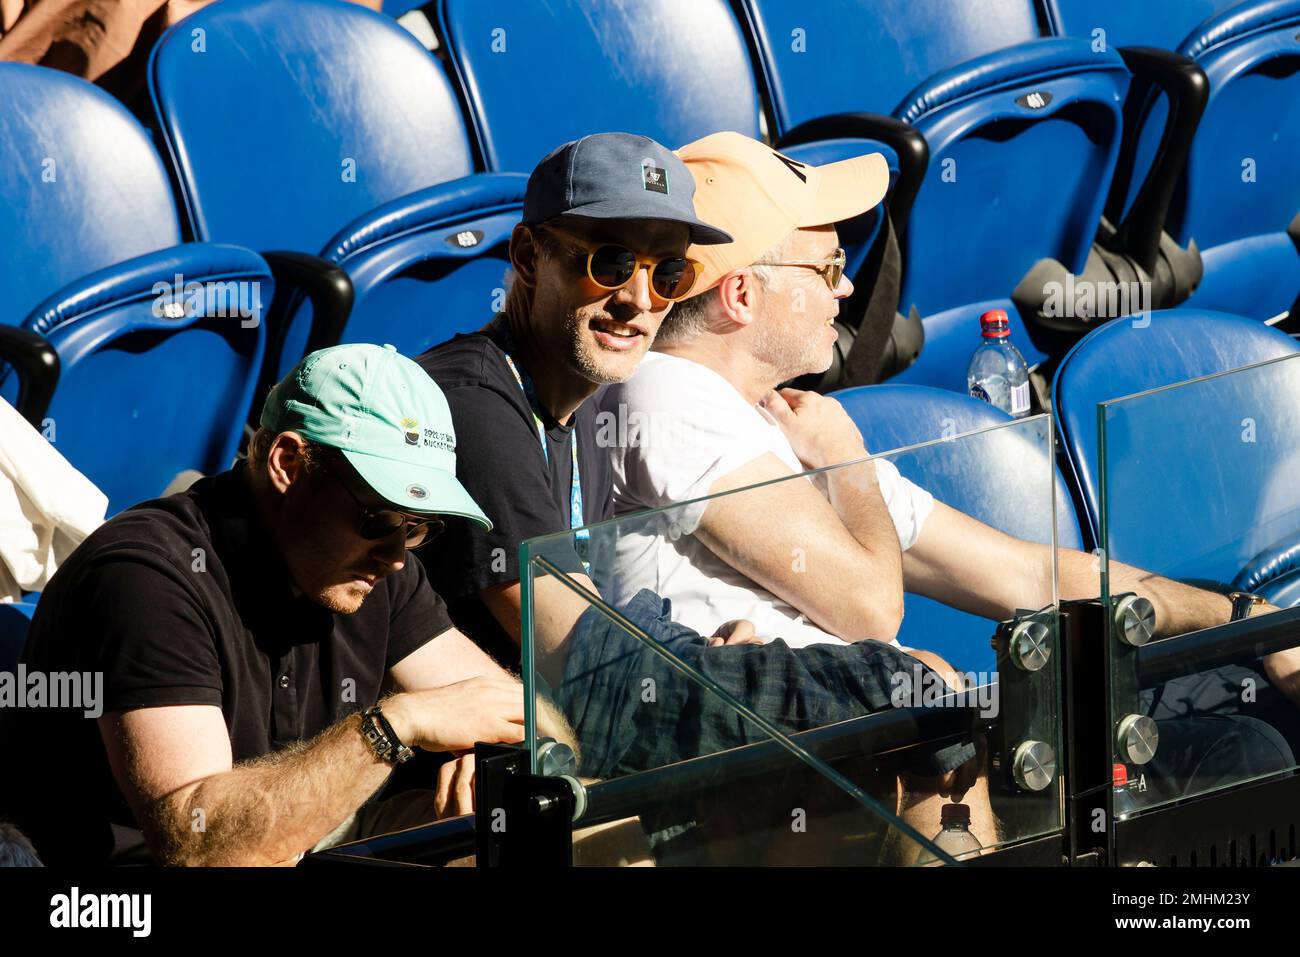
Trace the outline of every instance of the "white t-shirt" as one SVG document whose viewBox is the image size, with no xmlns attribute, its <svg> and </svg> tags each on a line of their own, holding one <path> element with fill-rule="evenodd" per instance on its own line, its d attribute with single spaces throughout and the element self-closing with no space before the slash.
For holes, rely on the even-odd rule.
<svg viewBox="0 0 1300 957">
<path fill-rule="evenodd" d="M 618 605 L 645 587 L 672 601 L 672 618 L 707 636 L 728 619 L 749 619 L 762 640 L 781 638 L 794 647 L 841 640 L 807 621 L 800 612 L 723 561 L 693 535 L 708 503 L 674 507 L 654 516 L 636 519 L 626 513 L 655 509 L 707 495 L 715 480 L 771 452 L 796 473 L 805 471 L 781 429 L 769 421 L 719 374 L 695 361 L 651 351 L 630 381 L 605 388 L 599 396 L 598 434 L 603 445 L 613 450 L 614 514 L 628 517 L 592 542 L 613 549 L 613 571 L 597 583 L 602 593 Z M 891 461 L 875 460 L 879 485 L 904 551 L 914 544 L 934 504 L 930 494 L 902 477 Z M 611 567 L 608 554 L 595 567 Z"/>
</svg>

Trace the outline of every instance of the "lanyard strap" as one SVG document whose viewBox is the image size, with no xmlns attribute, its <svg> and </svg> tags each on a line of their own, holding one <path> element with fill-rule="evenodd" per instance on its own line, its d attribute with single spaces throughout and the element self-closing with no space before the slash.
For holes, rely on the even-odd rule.
<svg viewBox="0 0 1300 957">
<path fill-rule="evenodd" d="M 589 570 L 588 557 L 590 533 L 585 524 L 577 447 L 576 421 L 569 445 L 572 462 L 570 498 L 570 528 L 575 531 L 575 547 L 585 569 Z M 503 350 L 506 361 L 525 395 L 531 410 L 545 460 L 549 467 L 549 450 L 544 423 L 536 411 L 538 402 L 531 378 L 519 369 L 508 351 Z"/>
</svg>

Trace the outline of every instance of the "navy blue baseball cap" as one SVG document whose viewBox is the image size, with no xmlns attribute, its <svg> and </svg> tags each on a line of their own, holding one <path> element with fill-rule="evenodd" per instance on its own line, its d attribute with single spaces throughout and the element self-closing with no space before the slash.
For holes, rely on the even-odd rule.
<svg viewBox="0 0 1300 957">
<path fill-rule="evenodd" d="M 689 227 L 691 244 L 709 245 L 733 242 L 732 235 L 697 219 L 693 203 L 695 181 L 684 163 L 672 152 L 648 137 L 617 132 L 589 135 L 556 148 L 539 163 L 528 180 L 522 220 L 529 224 L 538 224 L 562 215 L 598 219 L 650 219 L 684 223 Z"/>
</svg>

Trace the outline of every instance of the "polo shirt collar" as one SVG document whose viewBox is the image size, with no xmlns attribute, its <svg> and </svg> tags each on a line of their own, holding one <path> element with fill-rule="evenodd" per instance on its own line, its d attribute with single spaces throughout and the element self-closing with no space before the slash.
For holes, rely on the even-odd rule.
<svg viewBox="0 0 1300 957">
<path fill-rule="evenodd" d="M 251 489 L 248 484 L 246 463 L 242 462 L 214 479 L 212 509 L 208 516 L 217 548 L 238 601 L 244 595 L 258 602 L 294 602 L 298 594 L 278 547 L 263 521 Z"/>
</svg>

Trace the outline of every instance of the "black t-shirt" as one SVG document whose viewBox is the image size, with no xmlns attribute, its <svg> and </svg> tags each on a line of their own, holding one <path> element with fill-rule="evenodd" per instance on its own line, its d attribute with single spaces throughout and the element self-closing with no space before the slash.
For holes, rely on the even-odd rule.
<svg viewBox="0 0 1300 957">
<path fill-rule="evenodd" d="M 519 649 L 477 596 L 481 589 L 520 580 L 518 549 L 525 539 L 570 530 L 572 458 L 571 442 L 576 440 L 585 525 L 612 517 L 612 463 L 598 446 L 595 402 L 589 400 L 580 407 L 567 425 L 558 424 L 544 409 L 538 409 L 548 440 L 548 454 L 543 453 L 532 407 L 504 356 L 502 319 L 498 318 L 480 333 L 461 335 L 416 359 L 438 384 L 448 400 L 456 434 L 457 477 L 495 526 L 489 533 L 465 520 L 449 519 L 446 533 L 419 551 L 434 588 L 447 600 L 454 623 L 506 667 L 519 667 Z M 581 571 L 575 555 L 565 570 Z"/>
<path fill-rule="evenodd" d="M 197 482 L 188 492 L 142 504 L 118 515 L 92 534 L 59 569 L 40 598 L 21 660 L 28 672 L 103 672 L 103 712 L 167 704 L 206 704 L 221 707 L 236 763 L 249 760 L 312 737 L 351 712 L 374 705 L 389 668 L 452 626 L 444 604 L 430 587 L 418 560 L 382 580 L 354 615 L 336 614 L 304 597 L 294 598 L 288 573 L 260 518 L 240 468 Z M 0 708 L 0 737 L 5 753 L 0 761 L 0 817 L 11 816 L 32 841 L 47 864 L 101 861 L 112 851 L 112 824 L 134 826 L 133 818 L 112 777 L 96 722 L 83 708 Z"/>
</svg>

